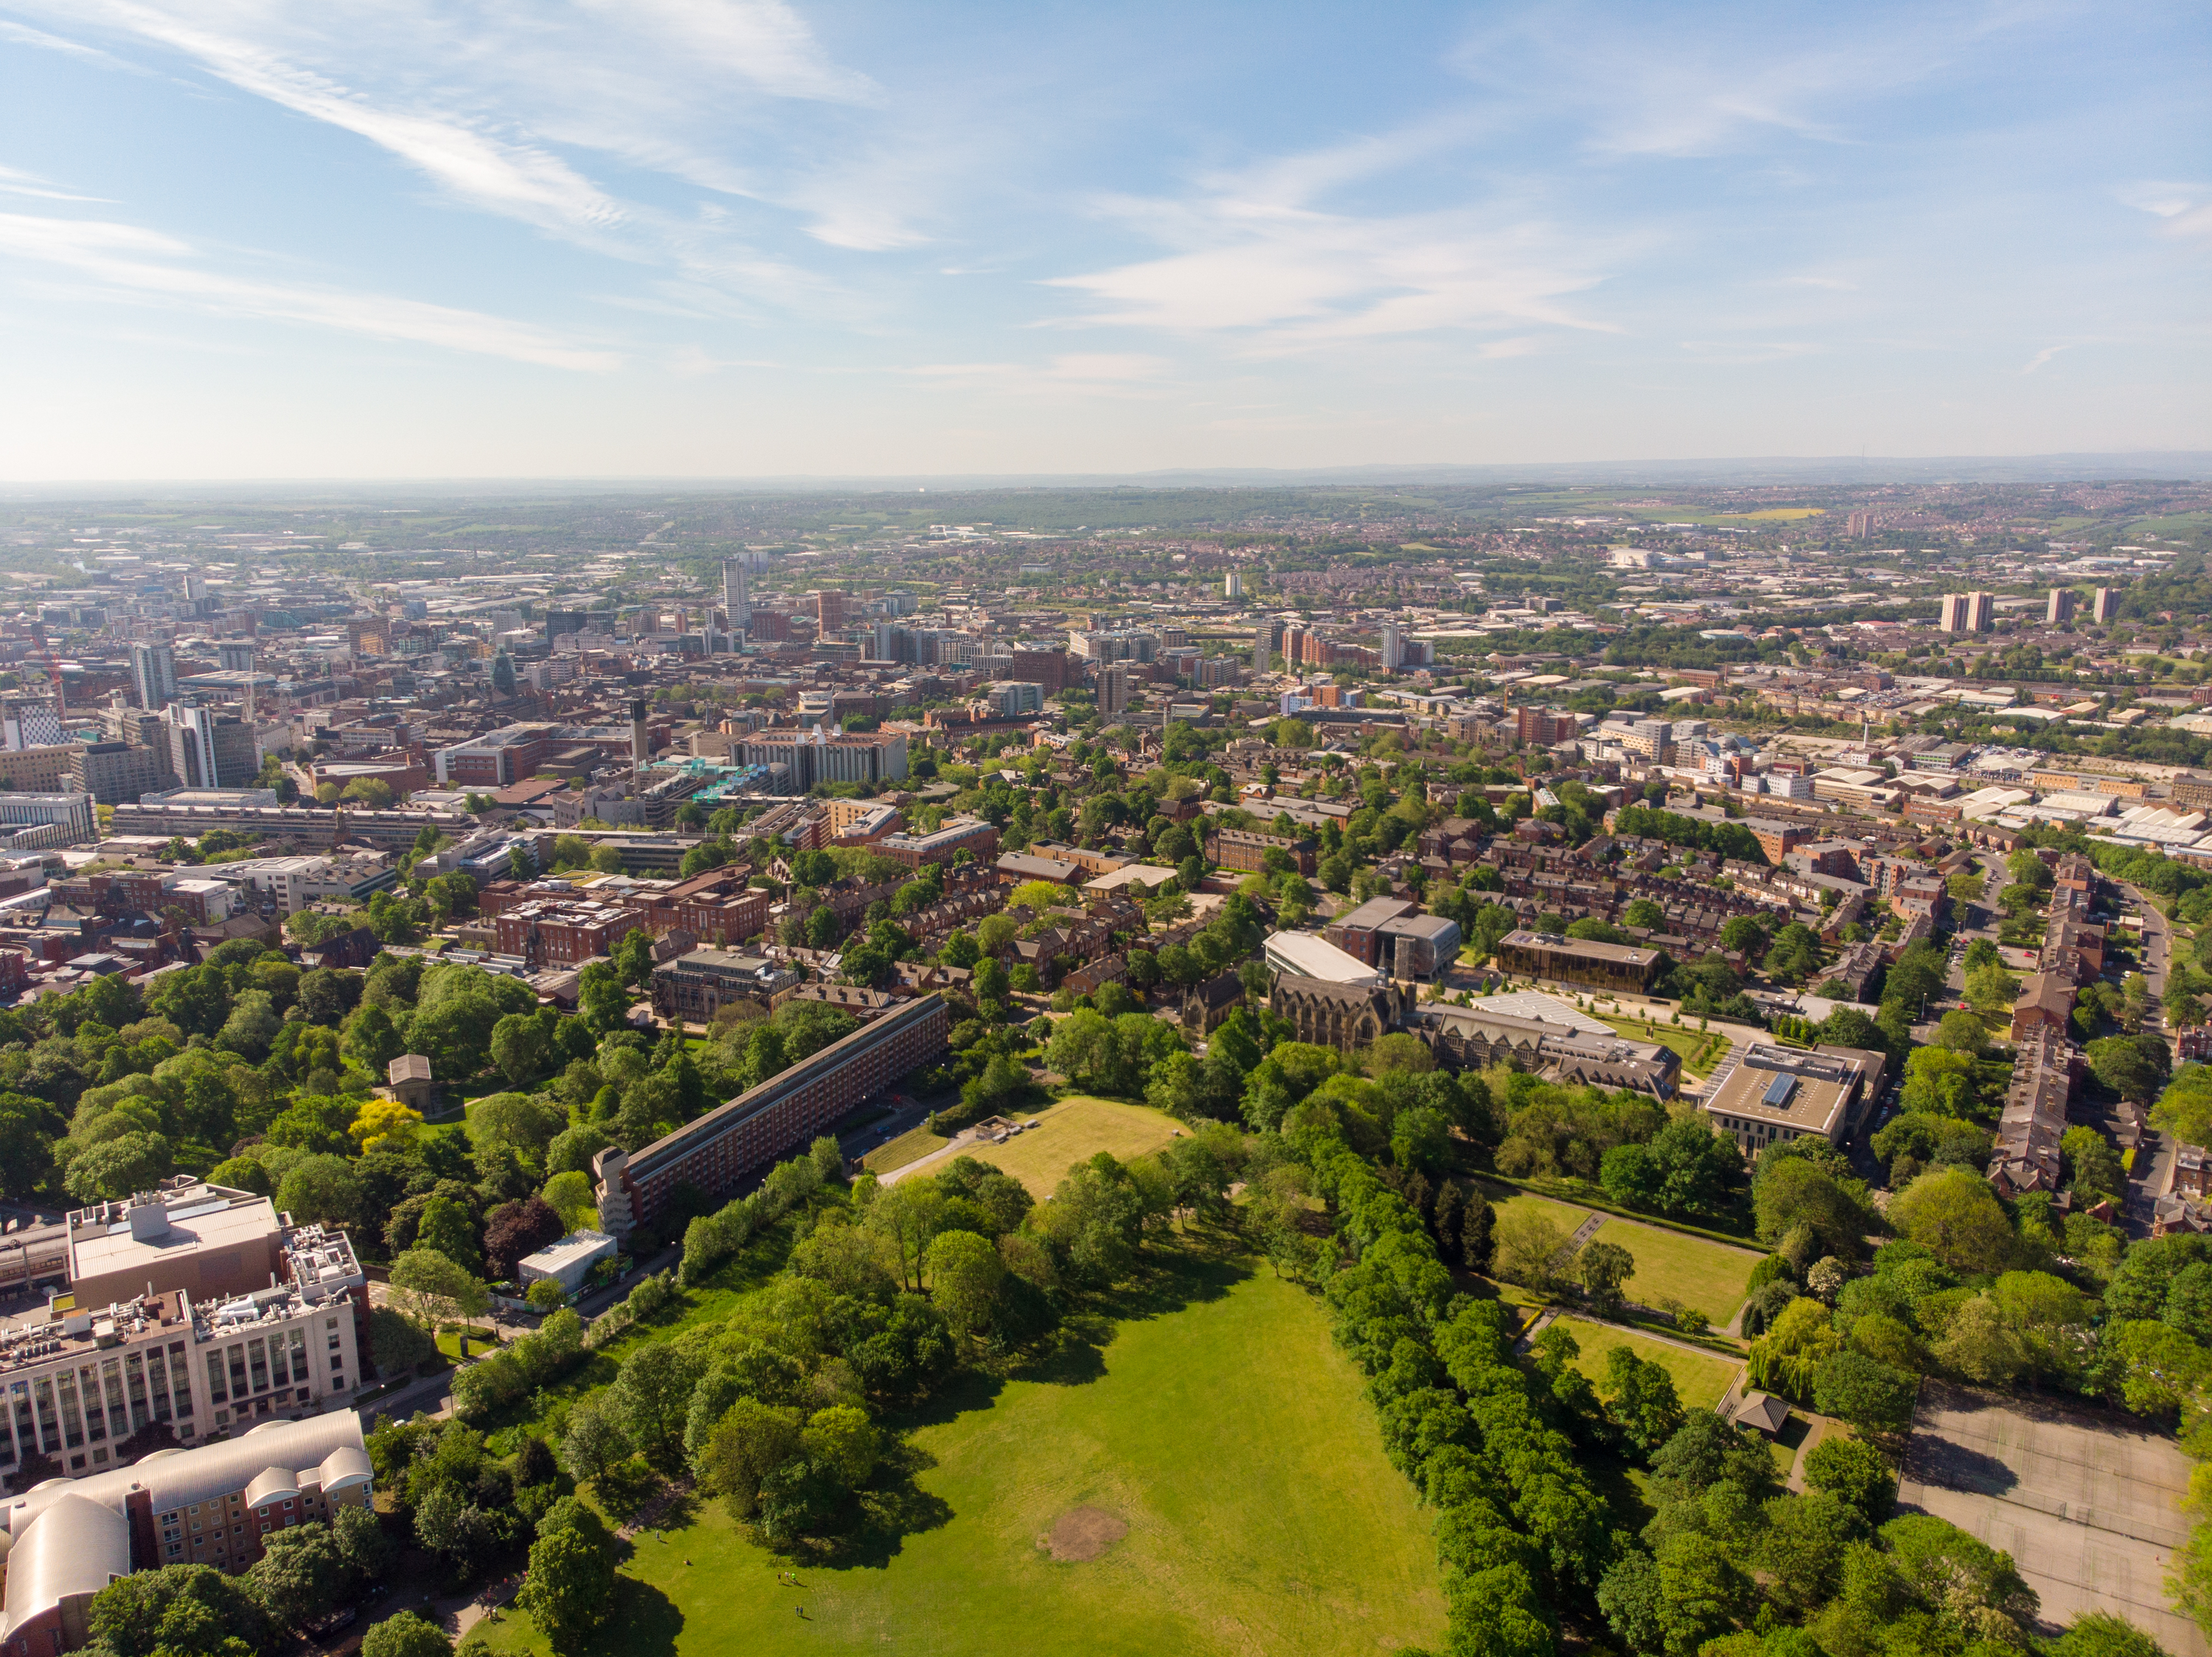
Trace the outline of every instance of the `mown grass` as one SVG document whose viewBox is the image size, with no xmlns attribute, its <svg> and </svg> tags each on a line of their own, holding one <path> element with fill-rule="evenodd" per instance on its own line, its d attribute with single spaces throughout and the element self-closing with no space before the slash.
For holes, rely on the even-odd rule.
<svg viewBox="0 0 2212 1657">
<path fill-rule="evenodd" d="M 1071 1167 L 1104 1150 L 1123 1161 L 1161 1148 L 1186 1130 L 1170 1116 L 1148 1106 L 1076 1094 L 1041 1110 L 1014 1112 L 1014 1120 L 1041 1124 L 998 1146 L 973 1147 L 967 1153 L 1020 1180 L 1035 1198 L 1047 1197 Z"/>
<path fill-rule="evenodd" d="M 903 1423 L 897 1474 L 881 1476 L 858 1542 L 836 1558 L 797 1561 L 798 1587 L 777 1579 L 793 1563 L 757 1546 L 718 1503 L 690 1504 L 662 1535 L 641 1535 L 622 1564 L 615 1615 L 574 1657 L 694 1657 L 895 1650 L 932 1657 L 986 1657 L 1063 1651 L 1144 1657 L 1162 1654 L 1366 1653 L 1442 1644 L 1444 1608 L 1426 1520 L 1408 1482 L 1389 1465 L 1358 1375 L 1329 1339 L 1326 1313 L 1309 1291 L 1195 1244 L 1166 1255 L 1146 1284 L 1049 1362 L 1004 1381 L 979 1377 Z M 1039 1544 L 1065 1515 L 1093 1508 L 1128 1528 L 1096 1558 L 1058 1560 Z M 548 1648 L 525 1613 L 482 1629 L 492 1657 L 544 1657 Z"/>
<path fill-rule="evenodd" d="M 1617 1328 L 1564 1315 L 1556 1321 L 1567 1326 L 1581 1349 L 1573 1366 L 1595 1381 L 1602 1384 L 1609 1355 L 1615 1348 L 1626 1347 L 1640 1359 L 1659 1364 L 1673 1377 L 1678 1398 L 1686 1410 L 1709 1410 L 1718 1404 L 1741 1366 L 1715 1356 L 1705 1356 Z"/>
<path fill-rule="evenodd" d="M 1761 1257 L 1758 1253 L 1621 1219 L 1609 1218 L 1590 1240 L 1607 1242 L 1626 1249 L 1636 1259 L 1635 1272 L 1625 1288 L 1627 1297 L 1649 1307 L 1667 1297 L 1704 1313 L 1717 1331 L 1729 1323 L 1746 1296 L 1748 1276 Z"/>
</svg>

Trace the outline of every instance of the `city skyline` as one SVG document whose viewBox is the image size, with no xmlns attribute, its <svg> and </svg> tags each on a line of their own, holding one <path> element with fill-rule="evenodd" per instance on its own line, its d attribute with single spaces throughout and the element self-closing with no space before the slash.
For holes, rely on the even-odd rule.
<svg viewBox="0 0 2212 1657">
<path fill-rule="evenodd" d="M 2173 7 L 1990 6 L 1863 9 L 1403 9 L 1386 35 L 1347 14 L 1164 13 L 1031 18 L 1015 34 L 981 14 L 696 3 L 451 15 L 410 5 L 329 9 L 15 1 L 0 6 L 0 56 L 12 94 L 0 126 L 0 284 L 13 393 L 0 433 L 3 478 L 738 477 L 1520 463 L 1732 455 L 1974 455 L 2212 448 L 2200 296 L 2212 225 L 2212 170 L 2190 79 L 2202 29 Z"/>
</svg>

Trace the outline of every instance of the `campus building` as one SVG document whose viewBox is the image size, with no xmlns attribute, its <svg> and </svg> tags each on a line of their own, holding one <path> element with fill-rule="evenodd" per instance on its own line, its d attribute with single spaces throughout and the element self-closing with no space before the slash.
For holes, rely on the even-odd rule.
<svg viewBox="0 0 2212 1657">
<path fill-rule="evenodd" d="M 748 1178 L 808 1144 L 864 1101 L 906 1074 L 939 1058 L 946 1050 L 951 1020 L 944 999 L 933 993 L 905 1004 L 633 1154 L 610 1148 L 594 1158 L 596 1196 L 603 1228 L 621 1238 L 658 1216 L 678 1189 L 688 1185 L 716 1198 L 731 1194 Z"/>
<path fill-rule="evenodd" d="M 338 1508 L 367 1505 L 373 1477 L 359 1414 L 346 1409 L 306 1422 L 268 1422 L 235 1440 L 152 1456 L 132 1467 L 45 1483 L 0 1506 L 0 1537 L 7 1561 L 4 1611 L 0 1613 L 0 1657 L 58 1657 L 89 1642 L 88 1612 L 94 1597 L 117 1578 L 173 1564 L 204 1564 L 231 1573 L 244 1571 L 262 1556 L 267 1535 L 295 1526 L 330 1521 Z"/>
<path fill-rule="evenodd" d="M 1223 828 L 1207 836 L 1205 844 L 1207 859 L 1226 870 L 1263 871 L 1267 852 L 1279 850 L 1290 858 L 1300 874 L 1310 876 L 1316 868 L 1316 843 L 1311 839 L 1249 831 Z"/>
<path fill-rule="evenodd" d="M 1516 929 L 1502 940 L 1497 954 L 1500 964 L 1509 972 L 1588 989 L 1638 994 L 1648 993 L 1657 972 L 1661 952 Z"/>
<path fill-rule="evenodd" d="M 269 1198 L 180 1177 L 160 1190 L 72 1212 L 61 1224 L 16 1235 L 24 1279 L 67 1282 L 44 1306 L 0 1324 L 0 1395 L 6 1397 L 7 1429 L 0 1434 L 0 1472 L 11 1474 L 35 1452 L 72 1477 L 124 1463 L 164 1441 L 189 1444 L 258 1422 L 313 1413 L 348 1395 L 361 1379 L 367 1303 L 366 1278 L 343 1233 L 283 1223 Z"/>
<path fill-rule="evenodd" d="M 1887 1058 L 1875 1051 L 1823 1045 L 1813 1052 L 1755 1042 L 1719 1090 L 1700 1106 L 1717 1131 L 1733 1136 L 1748 1162 L 1771 1145 L 1815 1135 L 1838 1144 L 1853 1131 L 1863 1113 L 1879 1096 Z"/>
<path fill-rule="evenodd" d="M 655 966 L 651 974 L 651 992 L 655 1014 L 665 1020 L 709 1023 L 724 1007 L 742 1003 L 766 1010 L 781 992 L 798 985 L 798 975 L 764 958 L 712 947 L 702 947 Z"/>
</svg>

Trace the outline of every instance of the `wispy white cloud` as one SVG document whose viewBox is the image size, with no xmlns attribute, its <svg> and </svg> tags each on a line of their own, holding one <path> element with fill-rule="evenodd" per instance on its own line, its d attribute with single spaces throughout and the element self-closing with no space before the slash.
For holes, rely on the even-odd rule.
<svg viewBox="0 0 2212 1657">
<path fill-rule="evenodd" d="M 1060 353 L 1041 363 L 1006 362 L 942 362 L 917 365 L 902 371 L 909 376 L 942 383 L 985 387 L 1000 393 L 1028 394 L 1078 392 L 1086 395 L 1150 395 L 1160 381 L 1172 375 L 1174 365 L 1169 359 L 1145 353 Z"/>
<path fill-rule="evenodd" d="M 296 8 L 250 0 L 11 0 L 77 34 L 88 30 L 175 54 L 237 90 L 362 138 L 410 167 L 455 204 L 514 219 L 597 251 L 644 262 L 683 261 L 672 244 L 686 239 L 684 215 L 625 194 L 592 175 L 595 158 L 727 197 L 752 197 L 807 216 L 822 241 L 854 249 L 902 247 L 915 238 L 894 204 L 859 185 L 842 189 L 783 153 L 787 142 L 761 113 L 774 101 L 863 109 L 881 96 L 872 79 L 832 62 L 800 16 L 782 0 L 489 0 L 465 9 L 414 0 Z"/>
<path fill-rule="evenodd" d="M 2181 236 L 2212 235 L 2212 186 L 2205 184 L 2152 181 L 2133 185 L 2118 192 L 2124 204 L 2154 216 L 2164 222 L 2161 228 L 2166 234 Z"/>
<path fill-rule="evenodd" d="M 2034 354 L 2021 370 L 2022 375 L 2033 375 L 2061 353 L 2071 348 L 2070 344 L 2062 344 L 2044 348 Z"/>
<path fill-rule="evenodd" d="M 407 342 L 569 370 L 607 372 L 621 365 L 617 353 L 572 343 L 531 326 L 483 314 L 374 293 L 253 279 L 188 263 L 195 250 L 173 237 L 126 223 L 0 214 L 0 255 L 69 271 L 82 284 L 73 291 L 191 308 L 214 314 L 308 325 L 377 338 Z"/>
<path fill-rule="evenodd" d="M 1578 313 L 1564 302 L 1601 280 L 1589 254 L 1571 258 L 1540 225 L 1491 222 L 1486 214 L 1454 212 L 1363 218 L 1218 195 L 1184 202 L 1115 204 L 1110 210 L 1159 241 L 1186 245 L 1162 257 L 1052 279 L 1051 285 L 1083 294 L 1095 303 L 1078 321 L 1188 333 L 1243 332 L 1259 348 L 1285 350 L 1440 330 L 1547 327 L 1611 332 L 1613 324 Z"/>
<path fill-rule="evenodd" d="M 2038 0 L 1985 0 L 1983 4 L 1929 9 L 1875 19 L 1859 12 L 1836 11 L 1825 27 L 1793 10 L 1750 15 L 1723 27 L 1687 27 L 1680 11 L 1563 3 L 1517 9 L 1509 20 L 1471 30 L 1452 57 L 1454 68 L 1493 96 L 1552 119 L 1572 118 L 1585 151 L 1602 155 L 1687 159 L 1751 149 L 1783 136 L 1829 144 L 1866 142 L 1863 113 L 1881 98 L 1942 79 L 1968 53 L 1986 51 L 1990 38 L 2055 9 Z"/>
<path fill-rule="evenodd" d="M 86 203 L 102 202 L 104 198 L 71 192 L 51 187 L 51 181 L 38 175 L 0 165 L 0 192 L 31 198 L 59 201 Z"/>
</svg>

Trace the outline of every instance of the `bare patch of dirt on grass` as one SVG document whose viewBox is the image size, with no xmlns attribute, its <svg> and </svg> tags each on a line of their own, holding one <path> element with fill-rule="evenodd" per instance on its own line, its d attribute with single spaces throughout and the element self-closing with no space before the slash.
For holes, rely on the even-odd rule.
<svg viewBox="0 0 2212 1657">
<path fill-rule="evenodd" d="M 1055 1521 L 1050 1532 L 1038 1539 L 1039 1549 L 1048 1550 L 1055 1561 L 1074 1563 L 1091 1561 L 1102 1556 L 1112 1544 L 1124 1538 L 1129 1531 L 1126 1521 L 1103 1508 L 1084 1505 L 1070 1510 Z"/>
</svg>

